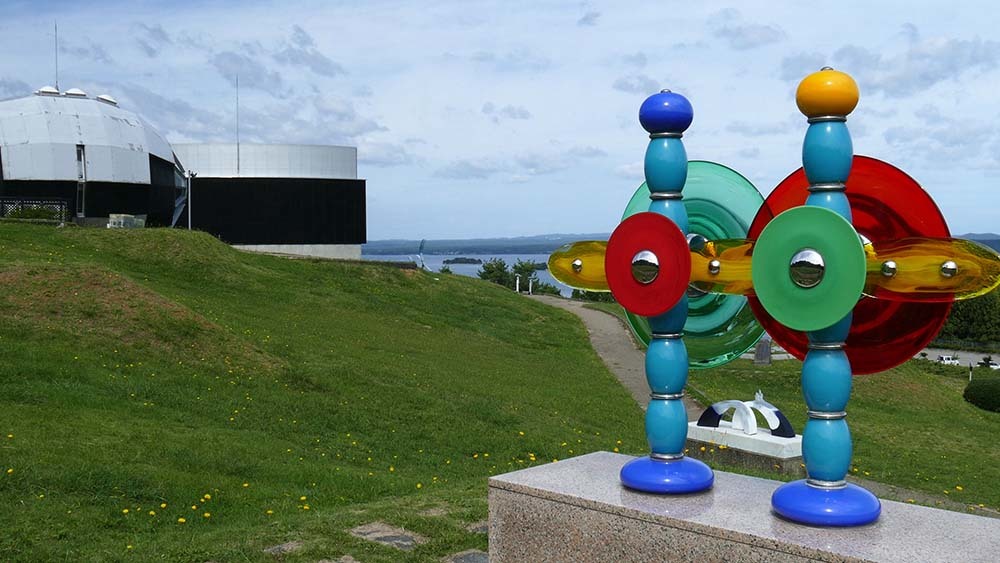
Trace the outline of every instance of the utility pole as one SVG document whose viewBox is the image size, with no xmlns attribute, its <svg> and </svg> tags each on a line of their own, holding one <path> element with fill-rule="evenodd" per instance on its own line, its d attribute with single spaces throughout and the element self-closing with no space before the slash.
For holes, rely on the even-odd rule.
<svg viewBox="0 0 1000 563">
<path fill-rule="evenodd" d="M 188 230 L 192 230 L 192 181 L 197 174 L 197 173 L 190 170 L 186 171 L 187 187 L 187 208 Z"/>
</svg>

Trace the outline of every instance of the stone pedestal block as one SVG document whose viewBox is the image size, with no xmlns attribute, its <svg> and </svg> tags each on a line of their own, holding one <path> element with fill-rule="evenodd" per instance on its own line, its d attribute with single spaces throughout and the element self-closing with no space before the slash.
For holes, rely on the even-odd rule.
<svg viewBox="0 0 1000 563">
<path fill-rule="evenodd" d="M 489 540 L 491 561 L 550 561 L 554 562 L 653 561 L 884 561 L 888 562 L 995 561 L 1000 549 L 1000 520 L 883 500 L 883 513 L 876 523 L 854 528 L 815 528 L 783 520 L 772 512 L 770 498 L 779 482 L 716 471 L 715 485 L 710 491 L 685 495 L 651 495 L 628 490 L 620 485 L 619 470 L 633 457 L 601 452 L 494 477 L 489 482 Z"/>
</svg>

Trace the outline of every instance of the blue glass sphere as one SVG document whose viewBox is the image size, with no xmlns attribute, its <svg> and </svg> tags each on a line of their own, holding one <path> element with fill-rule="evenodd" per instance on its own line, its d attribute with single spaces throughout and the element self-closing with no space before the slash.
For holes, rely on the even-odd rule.
<svg viewBox="0 0 1000 563">
<path fill-rule="evenodd" d="M 660 133 L 683 133 L 690 125 L 693 119 L 693 110 L 689 101 L 683 96 L 668 90 L 664 90 L 647 98 L 640 107 L 639 118 L 642 127 L 651 134 Z"/>
</svg>

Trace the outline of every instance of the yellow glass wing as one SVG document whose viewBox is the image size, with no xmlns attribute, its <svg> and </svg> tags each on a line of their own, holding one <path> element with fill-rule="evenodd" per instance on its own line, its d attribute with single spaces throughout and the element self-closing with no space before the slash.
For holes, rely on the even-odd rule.
<svg viewBox="0 0 1000 563">
<path fill-rule="evenodd" d="M 752 294 L 751 257 L 754 242 L 742 239 L 726 239 L 714 241 L 707 241 L 700 249 L 691 251 L 692 268 L 690 284 L 701 291 L 709 292 L 733 294 Z"/>
<path fill-rule="evenodd" d="M 908 238 L 891 241 L 876 242 L 868 244 L 867 279 L 865 294 L 881 299 L 905 301 L 946 301 L 967 299 L 983 295 L 1000 286 L 1000 256 L 992 249 L 969 240 L 946 238 Z"/>
<path fill-rule="evenodd" d="M 986 294 L 1000 286 L 1000 254 L 989 248 L 969 240 L 945 238 L 909 238 L 865 244 L 866 276 L 865 294 L 879 299 L 936 302 L 968 299 Z M 701 291 L 752 296 L 751 260 L 754 242 L 741 239 L 706 241 L 700 248 L 691 251 L 692 266 L 690 284 Z M 609 291 L 604 270 L 604 257 L 608 241 L 581 241 L 562 246 L 550 255 L 548 262 L 549 271 L 555 279 L 571 287 L 591 291 Z"/>
<path fill-rule="evenodd" d="M 553 252 L 548 259 L 548 268 L 551 275 L 560 282 L 573 288 L 591 291 L 605 292 L 610 291 L 605 276 L 605 253 L 607 246 L 607 241 L 579 241 L 562 246 Z"/>
</svg>

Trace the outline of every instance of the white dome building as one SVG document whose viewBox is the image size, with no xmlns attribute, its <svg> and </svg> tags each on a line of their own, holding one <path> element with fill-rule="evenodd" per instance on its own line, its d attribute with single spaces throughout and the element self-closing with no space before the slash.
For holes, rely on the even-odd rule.
<svg viewBox="0 0 1000 563">
<path fill-rule="evenodd" d="M 108 96 L 91 97 L 77 89 L 61 92 L 46 86 L 30 96 L 0 102 L 0 198 L 31 198 L 64 201 L 70 217 L 104 223 L 110 213 L 146 214 L 151 224 L 170 225 L 182 207 L 185 185 L 184 172 L 169 143 L 147 122 L 135 113 L 120 108 L 115 100 Z"/>
</svg>

